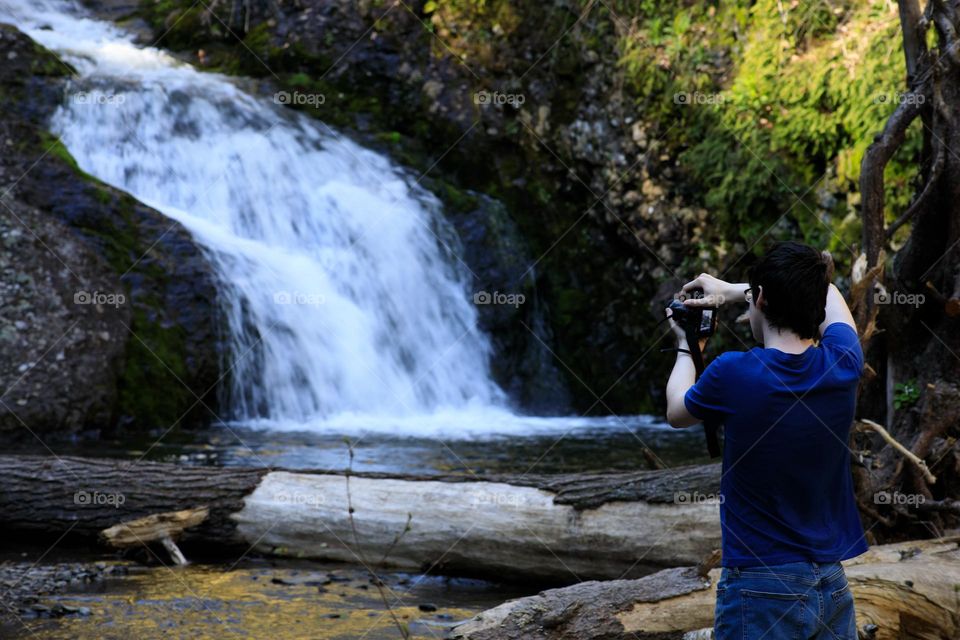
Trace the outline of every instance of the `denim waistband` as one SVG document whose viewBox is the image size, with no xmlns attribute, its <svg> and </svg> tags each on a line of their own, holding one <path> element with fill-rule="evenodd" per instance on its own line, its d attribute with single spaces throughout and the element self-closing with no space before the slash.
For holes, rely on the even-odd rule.
<svg viewBox="0 0 960 640">
<path fill-rule="evenodd" d="M 811 586 L 816 586 L 820 584 L 828 584 L 835 581 L 845 574 L 842 565 L 837 562 L 826 563 L 806 562 L 793 562 L 779 565 L 763 565 L 740 568 L 734 567 L 728 569 L 728 574 L 738 577 L 767 578 L 790 581 Z"/>
</svg>

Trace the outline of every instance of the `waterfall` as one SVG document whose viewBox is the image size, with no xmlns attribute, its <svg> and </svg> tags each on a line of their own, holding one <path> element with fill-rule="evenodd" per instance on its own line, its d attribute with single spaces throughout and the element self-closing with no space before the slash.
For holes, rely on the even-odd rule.
<svg viewBox="0 0 960 640">
<path fill-rule="evenodd" d="M 230 337 L 229 416 L 237 422 L 282 425 L 353 423 L 369 426 L 382 416 L 415 422 L 418 416 L 489 410 L 507 417 L 504 395 L 490 377 L 490 342 L 478 329 L 468 270 L 457 258 L 457 237 L 444 221 L 438 201 L 386 157 L 366 149 L 318 121 L 243 91 L 234 79 L 199 71 L 159 50 L 135 44 L 132 35 L 109 23 L 85 17 L 82 9 L 65 0 L 0 0 L 0 15 L 67 60 L 78 70 L 51 125 L 84 171 L 127 192 L 189 229 L 219 274 L 223 313 Z"/>
</svg>

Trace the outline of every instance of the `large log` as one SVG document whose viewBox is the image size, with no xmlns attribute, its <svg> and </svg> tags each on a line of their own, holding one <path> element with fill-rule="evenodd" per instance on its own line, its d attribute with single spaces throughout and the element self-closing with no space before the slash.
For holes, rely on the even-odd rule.
<svg viewBox="0 0 960 640">
<path fill-rule="evenodd" d="M 455 627 L 450 634 L 453 640 L 693 640 L 710 638 L 719 569 L 714 569 L 703 579 L 694 568 L 671 568 L 636 580 L 594 581 L 542 592 L 535 596 L 509 601 Z M 949 640 L 960 637 L 960 537 L 945 539 L 907 542 L 875 547 L 859 557 L 844 563 L 856 606 L 858 628 L 875 628 L 875 640 Z"/>
<path fill-rule="evenodd" d="M 263 553 L 331 560 L 379 562 L 386 553 L 385 566 L 450 574 L 483 575 L 560 582 L 641 576 L 665 567 L 695 564 L 719 546 L 718 504 L 710 498 L 718 493 L 719 465 L 611 474 L 582 474 L 547 477 L 403 476 L 383 474 L 349 474 L 349 490 L 345 473 L 175 466 L 156 462 L 26 456 L 0 456 L 0 521 L 6 528 L 92 535 L 119 523 L 160 513 L 207 507 L 210 517 L 183 535 L 184 544 L 197 539 L 254 548 Z"/>
</svg>

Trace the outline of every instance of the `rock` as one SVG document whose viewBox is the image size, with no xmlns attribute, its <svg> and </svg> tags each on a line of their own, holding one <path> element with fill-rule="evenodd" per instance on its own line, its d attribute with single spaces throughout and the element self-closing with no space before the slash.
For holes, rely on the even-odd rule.
<svg viewBox="0 0 960 640">
<path fill-rule="evenodd" d="M 570 407 L 569 390 L 547 346 L 553 342 L 547 311 L 538 299 L 535 284 L 537 274 L 530 251 L 517 226 L 500 202 L 476 193 L 470 193 L 474 207 L 464 211 L 450 211 L 447 216 L 461 240 L 460 256 L 475 276 L 473 293 L 479 315 L 479 327 L 492 338 L 494 353 L 491 363 L 494 378 L 519 405 L 532 412 L 544 414 L 561 413 Z"/>
<path fill-rule="evenodd" d="M 85 617 L 93 614 L 88 607 L 69 605 L 56 602 L 52 603 L 40 601 L 38 595 L 42 595 L 46 598 L 56 595 L 75 583 L 87 583 L 101 580 L 107 576 L 120 574 L 126 570 L 126 566 L 103 563 L 65 563 L 45 564 L 24 559 L 16 562 L 5 562 L 0 565 L 0 583 L 4 591 L 4 603 L 9 606 L 0 609 L 0 625 L 10 616 L 12 611 L 18 611 L 23 618 L 46 618 L 73 615 Z"/>
<path fill-rule="evenodd" d="M 316 586 L 321 587 L 329 584 L 333 581 L 325 575 L 319 574 L 308 574 L 302 576 L 276 577 L 272 578 L 271 582 L 275 584 L 279 584 L 295 586 Z"/>
<path fill-rule="evenodd" d="M 174 221 L 78 170 L 66 149 L 45 130 L 48 119 L 62 99 L 62 82 L 72 70 L 11 26 L 0 26 L 0 54 L 16 52 L 15 60 L 0 67 L 0 129 L 15 140 L 14 151 L 0 155 L 0 192 L 6 193 L 0 211 L 0 260 L 2 304 L 0 311 L 0 384 L 8 393 L 5 404 L 16 408 L 16 413 L 0 407 L 0 432 L 31 441 L 38 434 L 74 434 L 91 427 L 105 430 L 167 428 L 174 424 L 197 425 L 209 422 L 209 413 L 191 389 L 212 390 L 203 402 L 216 411 L 216 389 L 220 371 L 215 274 L 188 232 Z"/>
<path fill-rule="evenodd" d="M 429 80 L 423 84 L 423 93 L 432 101 L 436 101 L 444 89 L 443 83 L 435 80 Z"/>
</svg>

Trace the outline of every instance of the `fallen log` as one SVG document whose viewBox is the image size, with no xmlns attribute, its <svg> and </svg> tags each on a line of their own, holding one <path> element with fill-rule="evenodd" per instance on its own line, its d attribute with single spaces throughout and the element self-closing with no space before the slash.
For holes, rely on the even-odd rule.
<svg viewBox="0 0 960 640">
<path fill-rule="evenodd" d="M 581 474 L 543 477 L 407 476 L 371 473 L 351 473 L 349 501 L 345 473 L 179 466 L 155 462 L 0 455 L 0 523 L 9 530 L 33 530 L 94 536 L 115 524 L 162 513 L 207 507 L 208 515 L 200 524 L 183 532 L 182 543 L 199 540 L 236 545 L 269 554 L 354 562 L 385 558 L 384 566 L 449 574 L 480 575 L 560 582 L 642 576 L 662 568 L 695 564 L 719 547 L 718 465 L 610 474 Z M 355 540 L 350 520 L 351 507 L 357 532 Z"/>
<path fill-rule="evenodd" d="M 506 602 L 455 627 L 449 636 L 453 640 L 691 640 L 710 638 L 719 569 L 713 569 L 705 579 L 693 567 L 667 569 L 636 580 L 590 581 Z M 844 563 L 856 605 L 858 629 L 875 627 L 875 640 L 898 640 L 904 638 L 943 640 L 960 637 L 960 548 L 959 537 L 907 542 L 874 547 L 859 557 Z"/>
</svg>

